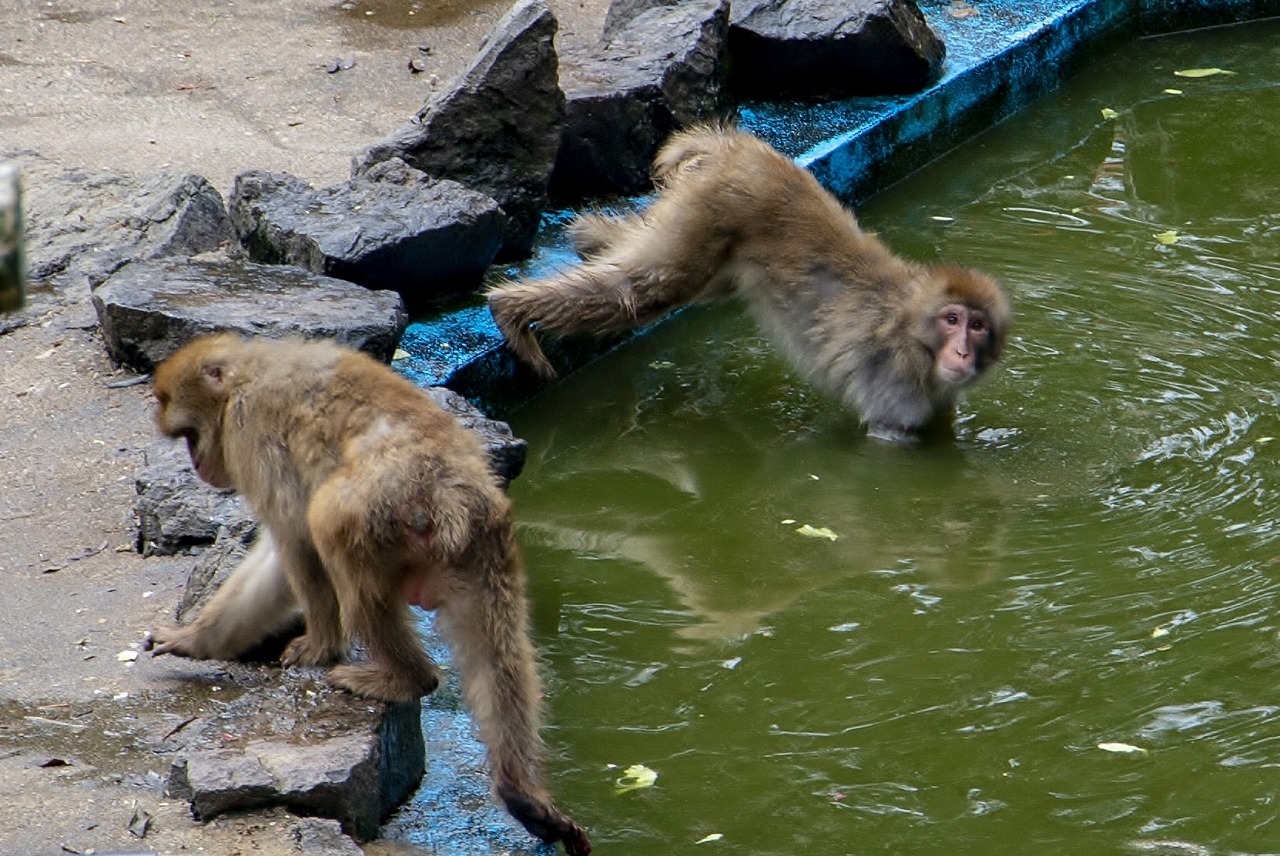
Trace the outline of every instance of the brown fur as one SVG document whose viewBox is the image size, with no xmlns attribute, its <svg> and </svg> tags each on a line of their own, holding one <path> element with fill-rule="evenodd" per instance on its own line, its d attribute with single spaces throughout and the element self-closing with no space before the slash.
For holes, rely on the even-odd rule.
<svg viewBox="0 0 1280 856">
<path fill-rule="evenodd" d="M 875 435 L 901 440 L 953 408 L 957 395 L 999 359 L 1010 317 L 1009 303 L 996 282 L 979 272 L 950 265 L 922 266 L 896 257 L 804 169 L 753 136 L 729 128 L 705 127 L 681 132 L 670 139 L 655 159 L 654 176 L 660 191 L 648 210 L 619 219 L 586 214 L 570 228 L 584 263 L 545 280 L 502 284 L 489 293 L 489 307 L 510 348 L 544 377 L 555 376 L 534 335 L 605 334 L 644 325 L 685 304 L 738 294 L 800 372 L 860 414 Z M 964 377 L 945 376 L 939 367 L 944 343 L 939 314 L 947 306 L 963 308 L 971 325 L 965 338 L 976 350 L 963 356 Z"/>
<path fill-rule="evenodd" d="M 391 701 L 412 701 L 437 688 L 441 675 L 413 631 L 407 601 L 438 610 L 439 626 L 455 652 L 464 689 L 487 745 L 497 793 L 515 817 L 544 842 L 563 840 L 570 855 L 591 851 L 584 830 L 554 807 L 542 781 L 539 729 L 540 687 L 527 622 L 523 571 L 510 522 L 509 501 L 491 473 L 478 440 L 411 383 L 365 355 L 332 343 L 254 340 L 224 334 L 200 338 L 181 349 L 155 370 L 156 423 L 163 435 L 186 438 L 196 470 L 207 482 L 240 491 L 261 520 L 263 533 L 248 556 L 190 626 L 155 631 L 154 653 L 218 659 L 236 658 L 284 627 L 300 605 L 307 630 L 287 646 L 282 663 L 329 666 L 343 659 L 352 640 L 363 640 L 372 660 L 332 665 L 329 681 L 360 695 Z"/>
</svg>

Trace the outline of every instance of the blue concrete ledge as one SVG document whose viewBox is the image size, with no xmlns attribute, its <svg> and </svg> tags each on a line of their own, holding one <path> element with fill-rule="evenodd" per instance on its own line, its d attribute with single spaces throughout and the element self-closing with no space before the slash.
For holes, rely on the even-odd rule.
<svg viewBox="0 0 1280 856">
<path fill-rule="evenodd" d="M 942 77 L 926 90 L 906 96 L 856 98 L 825 104 L 750 102 L 739 107 L 740 125 L 793 157 L 842 200 L 854 205 L 1050 92 L 1092 56 L 1121 39 L 1280 15 L 1279 0 L 973 0 L 978 14 L 954 17 L 949 0 L 918 0 L 923 14 L 945 40 L 948 53 Z M 495 416 L 533 395 L 542 384 L 503 349 L 501 337 L 482 304 L 411 325 L 400 345 L 405 355 L 394 366 L 420 385 L 447 385 Z M 501 272 L 510 278 L 534 277 L 575 262 L 562 231 L 573 211 L 557 211 L 546 216 L 534 259 Z M 584 364 L 620 341 L 601 343 L 548 343 L 548 354 L 563 373 Z"/>
<path fill-rule="evenodd" d="M 742 125 L 794 157 L 847 203 L 856 204 L 1055 88 L 1097 51 L 1129 38 L 1280 15 L 1280 0 L 970 0 L 980 14 L 959 20 L 948 15 L 949 0 L 919 0 L 923 12 L 948 44 L 948 58 L 942 79 L 925 91 L 902 97 L 853 99 L 830 104 L 745 104 L 739 112 Z M 487 796 L 487 778 L 475 774 L 483 765 L 483 753 L 454 687 L 444 687 L 424 705 L 424 725 L 431 740 L 428 775 L 417 795 L 383 830 L 388 837 L 462 854 L 553 852 L 537 845 Z M 400 345 L 407 354 L 394 367 L 419 384 L 450 386 L 494 415 L 535 393 L 541 384 L 506 352 L 485 306 L 479 304 L 411 325 Z M 573 211 L 557 211 L 545 217 L 538 250 L 531 261 L 501 271 L 508 277 L 536 276 L 576 262 L 562 232 Z M 564 371 L 585 362 L 615 343 L 562 347 L 548 341 L 548 352 Z M 431 655 L 447 662 L 448 651 L 436 644 Z"/>
</svg>

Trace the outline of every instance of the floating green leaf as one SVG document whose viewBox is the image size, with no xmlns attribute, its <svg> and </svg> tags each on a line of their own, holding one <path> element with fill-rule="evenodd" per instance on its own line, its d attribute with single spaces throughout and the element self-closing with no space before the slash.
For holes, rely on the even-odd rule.
<svg viewBox="0 0 1280 856">
<path fill-rule="evenodd" d="M 409 357 L 410 353 L 404 349 L 398 348 L 393 352 L 392 361 L 398 361 Z"/>
<path fill-rule="evenodd" d="M 1176 70 L 1172 73 L 1176 76 L 1187 78 L 1201 78 L 1224 74 L 1231 75 L 1236 74 L 1236 72 L 1214 67 L 1210 68 L 1196 68 L 1180 70 Z"/>
<path fill-rule="evenodd" d="M 617 790 L 619 794 L 634 790 L 646 788 L 653 786 L 658 776 L 657 772 L 640 763 L 630 766 L 624 770 L 623 775 L 616 780 Z"/>
<path fill-rule="evenodd" d="M 1179 239 L 1179 235 L 1177 231 L 1173 230 L 1169 230 L 1153 235 L 1160 244 L 1168 246 L 1177 243 Z"/>
<path fill-rule="evenodd" d="M 1183 95 L 1183 90 L 1179 89 L 1171 88 L 1165 88 L 1162 93 L 1173 95 Z"/>
<path fill-rule="evenodd" d="M 1102 742 L 1097 744 L 1097 748 L 1109 752 L 1123 754 L 1146 754 L 1148 750 L 1140 747 L 1125 743 L 1119 742 Z"/>
<path fill-rule="evenodd" d="M 719 833 L 711 833 L 693 843 L 698 844 L 708 843 L 718 841 L 723 838 L 723 834 Z"/>
<path fill-rule="evenodd" d="M 814 527 L 809 524 L 805 524 L 794 530 L 799 534 L 806 537 L 817 538 L 824 538 L 833 541 L 837 540 L 838 535 L 830 529 L 826 527 Z"/>
<path fill-rule="evenodd" d="M 1103 108 L 1100 110 L 1103 119 L 1110 120 L 1118 118 L 1119 113 L 1113 109 L 1109 108 Z"/>
</svg>

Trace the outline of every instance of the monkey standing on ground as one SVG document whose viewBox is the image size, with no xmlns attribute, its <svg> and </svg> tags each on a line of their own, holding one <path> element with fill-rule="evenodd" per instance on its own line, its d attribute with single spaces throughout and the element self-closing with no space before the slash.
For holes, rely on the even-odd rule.
<svg viewBox="0 0 1280 856">
<path fill-rule="evenodd" d="M 857 412 L 873 436 L 904 442 L 938 417 L 950 415 L 959 394 L 999 359 L 1010 317 L 1008 301 L 995 281 L 979 272 L 951 265 L 921 266 L 896 257 L 806 171 L 756 137 L 728 128 L 702 127 L 675 134 L 658 154 L 653 171 L 659 194 L 647 210 L 618 219 L 589 214 L 578 218 L 570 228 L 583 264 L 541 281 L 503 283 L 488 294 L 489 307 L 510 348 L 544 377 L 555 375 L 534 334 L 603 334 L 638 328 L 687 303 L 741 294 L 759 323 L 802 374 Z"/>
<path fill-rule="evenodd" d="M 442 676 L 411 627 L 408 603 L 435 610 L 459 666 L 462 684 L 487 746 L 496 792 L 512 815 L 543 842 L 563 841 L 568 854 L 582 856 L 592 849 L 583 829 L 555 808 L 542 782 L 538 675 L 527 623 L 524 574 L 509 517 L 509 501 L 491 473 L 477 439 L 410 382 L 362 353 L 332 343 L 253 340 L 222 334 L 196 339 L 161 364 L 155 371 L 156 423 L 163 435 L 185 439 L 197 474 L 212 486 L 239 490 L 259 517 L 263 531 L 254 548 L 190 626 L 155 631 L 149 644 L 156 652 L 202 659 L 232 659 L 287 628 L 301 605 L 306 632 L 289 643 L 280 659 L 287 665 L 326 666 L 341 660 L 356 637 L 365 643 L 372 662 L 334 665 L 329 681 L 356 694 L 389 701 L 411 701 L 434 690 Z"/>
</svg>

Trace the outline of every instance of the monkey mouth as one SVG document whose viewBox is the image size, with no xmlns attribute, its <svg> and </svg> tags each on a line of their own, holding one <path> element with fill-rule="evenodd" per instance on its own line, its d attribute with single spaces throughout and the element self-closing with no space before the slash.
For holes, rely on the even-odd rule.
<svg viewBox="0 0 1280 856">
<path fill-rule="evenodd" d="M 941 380 L 951 385 L 962 385 L 971 381 L 975 377 L 975 372 L 971 369 L 967 367 L 959 367 L 943 365 L 939 367 L 939 375 Z"/>
<path fill-rule="evenodd" d="M 212 486 L 220 488 L 225 487 L 211 470 L 207 462 L 202 457 L 198 450 L 198 435 L 193 431 L 185 431 L 181 436 L 185 439 L 188 451 L 193 467 L 199 478 Z"/>
</svg>

